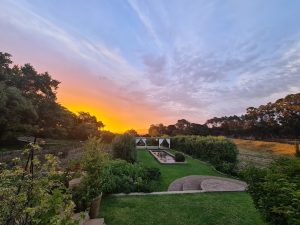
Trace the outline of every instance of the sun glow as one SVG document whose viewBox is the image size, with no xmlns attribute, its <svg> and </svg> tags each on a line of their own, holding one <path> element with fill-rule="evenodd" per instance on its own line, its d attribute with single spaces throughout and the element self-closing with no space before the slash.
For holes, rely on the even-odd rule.
<svg viewBox="0 0 300 225">
<path fill-rule="evenodd" d="M 138 133 L 142 134 L 147 133 L 147 129 L 145 125 L 144 121 L 129 120 L 130 115 L 125 112 L 121 112 L 120 110 L 115 110 L 111 109 L 106 105 L 102 105 L 98 102 L 90 102 L 81 100 L 73 101 L 66 99 L 61 98 L 60 101 L 63 106 L 67 108 L 71 111 L 77 114 L 77 113 L 81 111 L 88 112 L 92 115 L 96 116 L 97 120 L 101 121 L 105 124 L 104 130 L 108 130 L 112 132 L 122 133 L 130 129 L 135 129 Z"/>
</svg>

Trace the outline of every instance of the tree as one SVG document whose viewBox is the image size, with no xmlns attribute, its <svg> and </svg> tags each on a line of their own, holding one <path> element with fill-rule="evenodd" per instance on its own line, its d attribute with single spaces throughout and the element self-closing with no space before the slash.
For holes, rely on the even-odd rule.
<svg viewBox="0 0 300 225">
<path fill-rule="evenodd" d="M 175 135 L 176 127 L 175 125 L 168 125 L 166 129 L 166 134 L 170 136 L 171 136 Z"/>
<path fill-rule="evenodd" d="M 11 59 L 11 55 L 7 53 L 4 53 L 0 52 L 0 81 L 4 81 L 7 80 L 10 73 L 10 69 L 9 67 L 12 62 Z"/>
<path fill-rule="evenodd" d="M 137 137 L 138 135 L 137 131 L 133 130 L 135 129 L 131 129 L 125 132 L 126 133 L 134 137 Z"/>
<path fill-rule="evenodd" d="M 112 142 L 112 141 L 116 135 L 116 134 L 109 131 L 101 131 L 100 133 L 100 137 L 103 143 L 107 144 L 111 144 Z"/>
<path fill-rule="evenodd" d="M 87 139 L 88 136 L 99 136 L 99 131 L 104 125 L 93 116 L 88 113 L 82 112 L 77 116 L 56 102 L 56 93 L 60 82 L 52 78 L 47 72 L 43 73 L 38 73 L 32 65 L 26 64 L 23 66 L 12 65 L 11 55 L 0 52 L 0 139 L 2 143 L 14 140 L 20 135 L 25 135 L 55 138 L 68 138 Z"/>
<path fill-rule="evenodd" d="M 118 159 L 122 159 L 132 163 L 136 161 L 136 155 L 135 140 L 131 135 L 127 134 L 122 134 L 124 135 L 117 135 L 114 139 L 112 143 L 112 148 L 113 158 Z"/>
<path fill-rule="evenodd" d="M 167 127 L 165 127 L 161 122 L 160 124 L 154 125 L 152 124 L 149 129 L 148 132 L 148 133 L 151 137 L 155 137 L 162 136 L 167 133 Z"/>
<path fill-rule="evenodd" d="M 152 137 L 156 137 L 160 135 L 158 126 L 152 124 L 149 129 L 148 132 L 148 134 Z"/>
<path fill-rule="evenodd" d="M 187 130 L 189 129 L 191 124 L 190 123 L 190 122 L 184 119 L 180 119 L 180 121 L 179 119 L 175 125 L 177 129 L 177 130 L 181 131 L 182 134 L 184 134 L 186 130 Z"/>
<path fill-rule="evenodd" d="M 85 140 L 90 136 L 99 136 L 100 134 L 100 129 L 104 127 L 104 124 L 100 121 L 98 121 L 96 117 L 91 115 L 87 112 L 79 112 L 78 116 L 77 116 L 75 124 L 75 128 L 72 134 L 73 137 L 77 139 Z"/>
<path fill-rule="evenodd" d="M 6 85 L 2 82 L 0 82 L 0 115 L 1 113 L 0 122 L 0 142 L 15 140 L 14 139 L 15 134 L 21 133 L 25 134 L 30 132 L 32 133 L 36 131 L 36 127 L 33 125 L 37 122 L 38 117 L 37 113 L 34 107 L 30 101 L 21 95 L 20 91 L 14 87 L 10 87 Z"/>
</svg>

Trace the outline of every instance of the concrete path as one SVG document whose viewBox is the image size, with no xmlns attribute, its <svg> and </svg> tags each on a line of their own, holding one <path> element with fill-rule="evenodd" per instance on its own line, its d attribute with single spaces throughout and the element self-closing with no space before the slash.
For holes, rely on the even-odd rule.
<svg viewBox="0 0 300 225">
<path fill-rule="evenodd" d="M 204 192 L 208 192 L 229 191 L 245 191 L 247 187 L 247 185 L 245 182 L 234 179 L 220 177 L 212 176 L 208 176 L 190 175 L 192 176 L 188 176 L 181 178 L 180 178 L 171 183 L 169 187 L 168 186 L 168 191 L 185 191 L 200 190 Z"/>
</svg>

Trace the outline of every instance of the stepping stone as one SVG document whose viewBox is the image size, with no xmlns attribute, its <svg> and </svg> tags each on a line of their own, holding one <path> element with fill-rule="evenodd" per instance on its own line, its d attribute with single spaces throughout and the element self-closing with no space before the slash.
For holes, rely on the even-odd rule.
<svg viewBox="0 0 300 225">
<path fill-rule="evenodd" d="M 104 220 L 104 218 L 99 218 L 97 219 L 91 219 L 87 221 L 84 225 L 105 225 Z"/>
</svg>

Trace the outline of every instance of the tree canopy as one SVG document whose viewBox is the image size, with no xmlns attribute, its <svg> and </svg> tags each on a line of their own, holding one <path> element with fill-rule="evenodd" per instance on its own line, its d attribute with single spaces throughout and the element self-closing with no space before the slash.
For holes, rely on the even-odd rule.
<svg viewBox="0 0 300 225">
<path fill-rule="evenodd" d="M 1 143 L 15 140 L 18 135 L 26 135 L 43 137 L 62 138 L 72 138 L 84 140 L 89 136 L 98 136 L 100 130 L 105 125 L 95 117 L 86 112 L 79 112 L 78 115 L 70 111 L 58 103 L 56 95 L 60 82 L 52 78 L 47 72 L 43 73 L 38 73 L 32 65 L 28 64 L 21 66 L 13 65 L 10 54 L 0 52 L 0 139 Z"/>
</svg>

